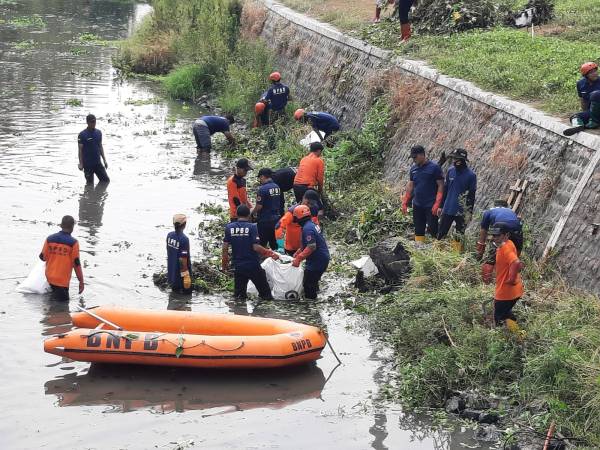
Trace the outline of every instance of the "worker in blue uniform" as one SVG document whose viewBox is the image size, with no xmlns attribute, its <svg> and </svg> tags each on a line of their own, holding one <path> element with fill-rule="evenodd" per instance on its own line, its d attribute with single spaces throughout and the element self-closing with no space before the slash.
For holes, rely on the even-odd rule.
<svg viewBox="0 0 600 450">
<path fill-rule="evenodd" d="M 257 225 L 250 222 L 250 209 L 243 204 L 237 207 L 236 220 L 226 225 L 222 248 L 222 271 L 228 271 L 231 259 L 233 261 L 234 277 L 234 296 L 239 299 L 245 299 L 247 295 L 247 286 L 249 279 L 255 285 L 261 299 L 273 299 L 264 269 L 261 267 L 259 256 L 272 258 L 276 260 L 279 258 L 278 254 L 260 245 Z M 232 254 L 230 259 L 229 251 L 230 246 Z"/>
<path fill-rule="evenodd" d="M 328 248 L 319 226 L 314 223 L 311 219 L 311 211 L 308 205 L 298 205 L 294 210 L 293 214 L 295 219 L 302 226 L 302 239 L 301 246 L 295 253 L 292 265 L 298 268 L 302 261 L 306 260 L 303 283 L 304 297 L 310 300 L 315 300 L 319 291 L 319 281 L 326 270 L 330 260 L 330 256 Z"/>
<path fill-rule="evenodd" d="M 446 237 L 453 223 L 458 234 L 462 236 L 472 215 L 474 205 L 477 186 L 477 178 L 475 174 L 467 165 L 468 159 L 467 151 L 459 148 L 453 151 L 449 157 L 454 165 L 447 171 L 444 187 L 442 206 L 438 209 L 437 214 L 440 219 L 438 231 L 438 239 L 442 239 Z M 452 243 L 453 247 L 457 250 L 462 251 L 462 240 L 455 238 Z"/>
</svg>

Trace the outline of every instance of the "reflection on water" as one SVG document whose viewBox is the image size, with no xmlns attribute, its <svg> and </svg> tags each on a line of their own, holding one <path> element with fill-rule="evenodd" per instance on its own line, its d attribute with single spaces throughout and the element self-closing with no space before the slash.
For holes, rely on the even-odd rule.
<svg viewBox="0 0 600 450">
<path fill-rule="evenodd" d="M 168 300 L 167 310 L 188 311 L 192 311 L 192 302 L 191 304 L 192 297 L 192 293 L 186 294 L 187 293 L 170 292 Z"/>
<path fill-rule="evenodd" d="M 44 385 L 46 395 L 57 395 L 59 406 L 107 405 L 115 407 L 117 411 L 125 412 L 142 409 L 148 409 L 159 412 L 218 409 L 222 412 L 240 411 L 258 408 L 282 408 L 304 400 L 318 398 L 325 384 L 325 378 L 322 371 L 314 365 L 279 370 L 243 372 L 244 383 L 240 383 L 241 371 L 207 371 L 160 367 L 149 368 L 140 366 L 112 365 L 92 365 L 87 373 L 83 375 L 72 373 L 47 381 Z"/>
<path fill-rule="evenodd" d="M 96 235 L 99 229 L 102 225 L 102 220 L 105 202 L 108 196 L 107 189 L 108 183 L 100 182 L 95 185 L 91 184 L 86 184 L 79 200 L 79 226 L 88 230 L 89 242 L 92 245 L 97 244 Z"/>
<path fill-rule="evenodd" d="M 42 335 L 47 336 L 66 332 L 71 329 L 71 318 L 69 314 L 69 302 L 54 300 L 50 293 L 43 296 L 33 295 L 28 295 L 31 299 L 32 302 L 41 302 L 42 306 L 42 318 L 40 322 L 45 327 Z"/>
</svg>

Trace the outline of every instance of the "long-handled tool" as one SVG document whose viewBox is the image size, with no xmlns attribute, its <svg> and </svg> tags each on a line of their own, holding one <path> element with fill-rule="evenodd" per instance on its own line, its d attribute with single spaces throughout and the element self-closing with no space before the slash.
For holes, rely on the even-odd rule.
<svg viewBox="0 0 600 450">
<path fill-rule="evenodd" d="M 124 329 L 123 328 L 101 317 L 78 305 L 75 305 L 79 310 L 93 317 L 101 322 L 102 322 L 118 330 L 122 331 Z"/>
</svg>

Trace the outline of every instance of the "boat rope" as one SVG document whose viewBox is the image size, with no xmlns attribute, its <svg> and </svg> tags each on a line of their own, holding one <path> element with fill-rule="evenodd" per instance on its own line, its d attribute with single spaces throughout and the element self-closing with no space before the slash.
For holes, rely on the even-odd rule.
<svg viewBox="0 0 600 450">
<path fill-rule="evenodd" d="M 167 342 L 175 346 L 176 348 L 189 349 L 204 345 L 216 351 L 229 352 L 238 350 L 244 347 L 245 343 L 243 340 L 237 347 L 230 349 L 224 349 L 216 347 L 208 343 L 204 340 L 197 344 L 190 346 L 182 346 L 168 339 L 160 339 L 161 342 Z M 94 336 L 98 334 L 107 334 L 115 338 L 121 338 L 130 341 L 134 341 L 138 340 L 137 335 L 133 334 L 123 335 L 119 335 L 109 330 L 100 330 L 87 334 L 89 335 L 81 335 L 82 338 L 88 338 Z M 167 333 L 162 333 L 164 334 L 154 337 L 148 340 L 156 340 L 162 336 L 163 336 Z"/>
<path fill-rule="evenodd" d="M 189 349 L 204 345 L 212 349 L 217 351 L 228 352 L 235 351 L 241 349 L 245 344 L 243 340 L 240 344 L 240 345 L 234 348 L 230 349 L 224 349 L 218 348 L 210 344 L 209 344 L 205 341 L 204 340 L 197 344 L 190 346 L 181 346 L 177 343 L 175 343 L 168 339 L 161 339 L 162 342 L 167 342 L 171 344 L 177 348 L 185 349 Z"/>
<path fill-rule="evenodd" d="M 341 366 L 342 362 L 335 351 L 329 339 L 328 338 L 327 334 L 323 333 L 325 337 L 326 341 L 326 342 L 334 355 L 336 359 Z"/>
</svg>

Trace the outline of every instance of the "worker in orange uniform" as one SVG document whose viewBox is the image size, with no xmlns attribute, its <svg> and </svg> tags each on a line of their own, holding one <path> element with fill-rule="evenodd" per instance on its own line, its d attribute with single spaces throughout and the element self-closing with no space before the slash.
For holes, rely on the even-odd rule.
<svg viewBox="0 0 600 450">
<path fill-rule="evenodd" d="M 512 310 L 517 301 L 523 296 L 524 289 L 520 273 L 523 269 L 523 265 L 518 256 L 516 248 L 514 244 L 510 239 L 511 228 L 509 224 L 504 222 L 497 222 L 490 229 L 490 233 L 493 238 L 493 242 L 497 249 L 496 254 L 496 286 L 494 300 L 494 319 L 497 326 L 505 321 L 507 328 L 511 331 L 518 331 L 519 329 L 514 315 Z"/>
<path fill-rule="evenodd" d="M 255 115 L 253 124 L 253 128 L 264 126 L 269 124 L 269 117 L 266 102 L 262 100 L 255 104 Z"/>
<path fill-rule="evenodd" d="M 75 223 L 73 216 L 67 215 L 62 218 L 60 226 L 62 230 L 57 233 L 48 236 L 44 243 L 42 251 L 39 256 L 41 260 L 46 261 L 46 278 L 52 289 L 52 295 L 54 299 L 64 301 L 69 301 L 69 286 L 73 268 L 79 281 L 79 291 L 80 295 L 84 289 L 84 279 L 80 261 L 79 244 L 77 240 L 71 236 Z"/>
<path fill-rule="evenodd" d="M 310 144 L 310 154 L 301 159 L 294 181 L 293 189 L 296 200 L 299 204 L 302 200 L 305 192 L 309 189 L 317 190 L 321 197 L 323 194 L 325 165 L 322 154 L 324 148 L 322 143 L 318 142 L 314 142 Z"/>
<path fill-rule="evenodd" d="M 302 228 L 294 218 L 294 211 L 300 205 L 296 204 L 289 208 L 276 225 L 275 231 L 277 240 L 281 240 L 285 235 L 285 239 L 283 246 L 285 253 L 291 256 L 301 247 Z M 317 225 L 319 225 L 320 198 L 317 192 L 313 190 L 306 190 L 301 204 L 309 207 L 311 214 L 311 220 Z"/>
<path fill-rule="evenodd" d="M 244 158 L 240 158 L 236 163 L 234 174 L 227 179 L 228 200 L 230 212 L 230 219 L 233 223 L 237 218 L 237 207 L 242 204 L 246 204 L 251 210 L 252 206 L 247 196 L 246 180 L 245 177 L 252 168 L 249 163 L 248 159 Z"/>
</svg>

